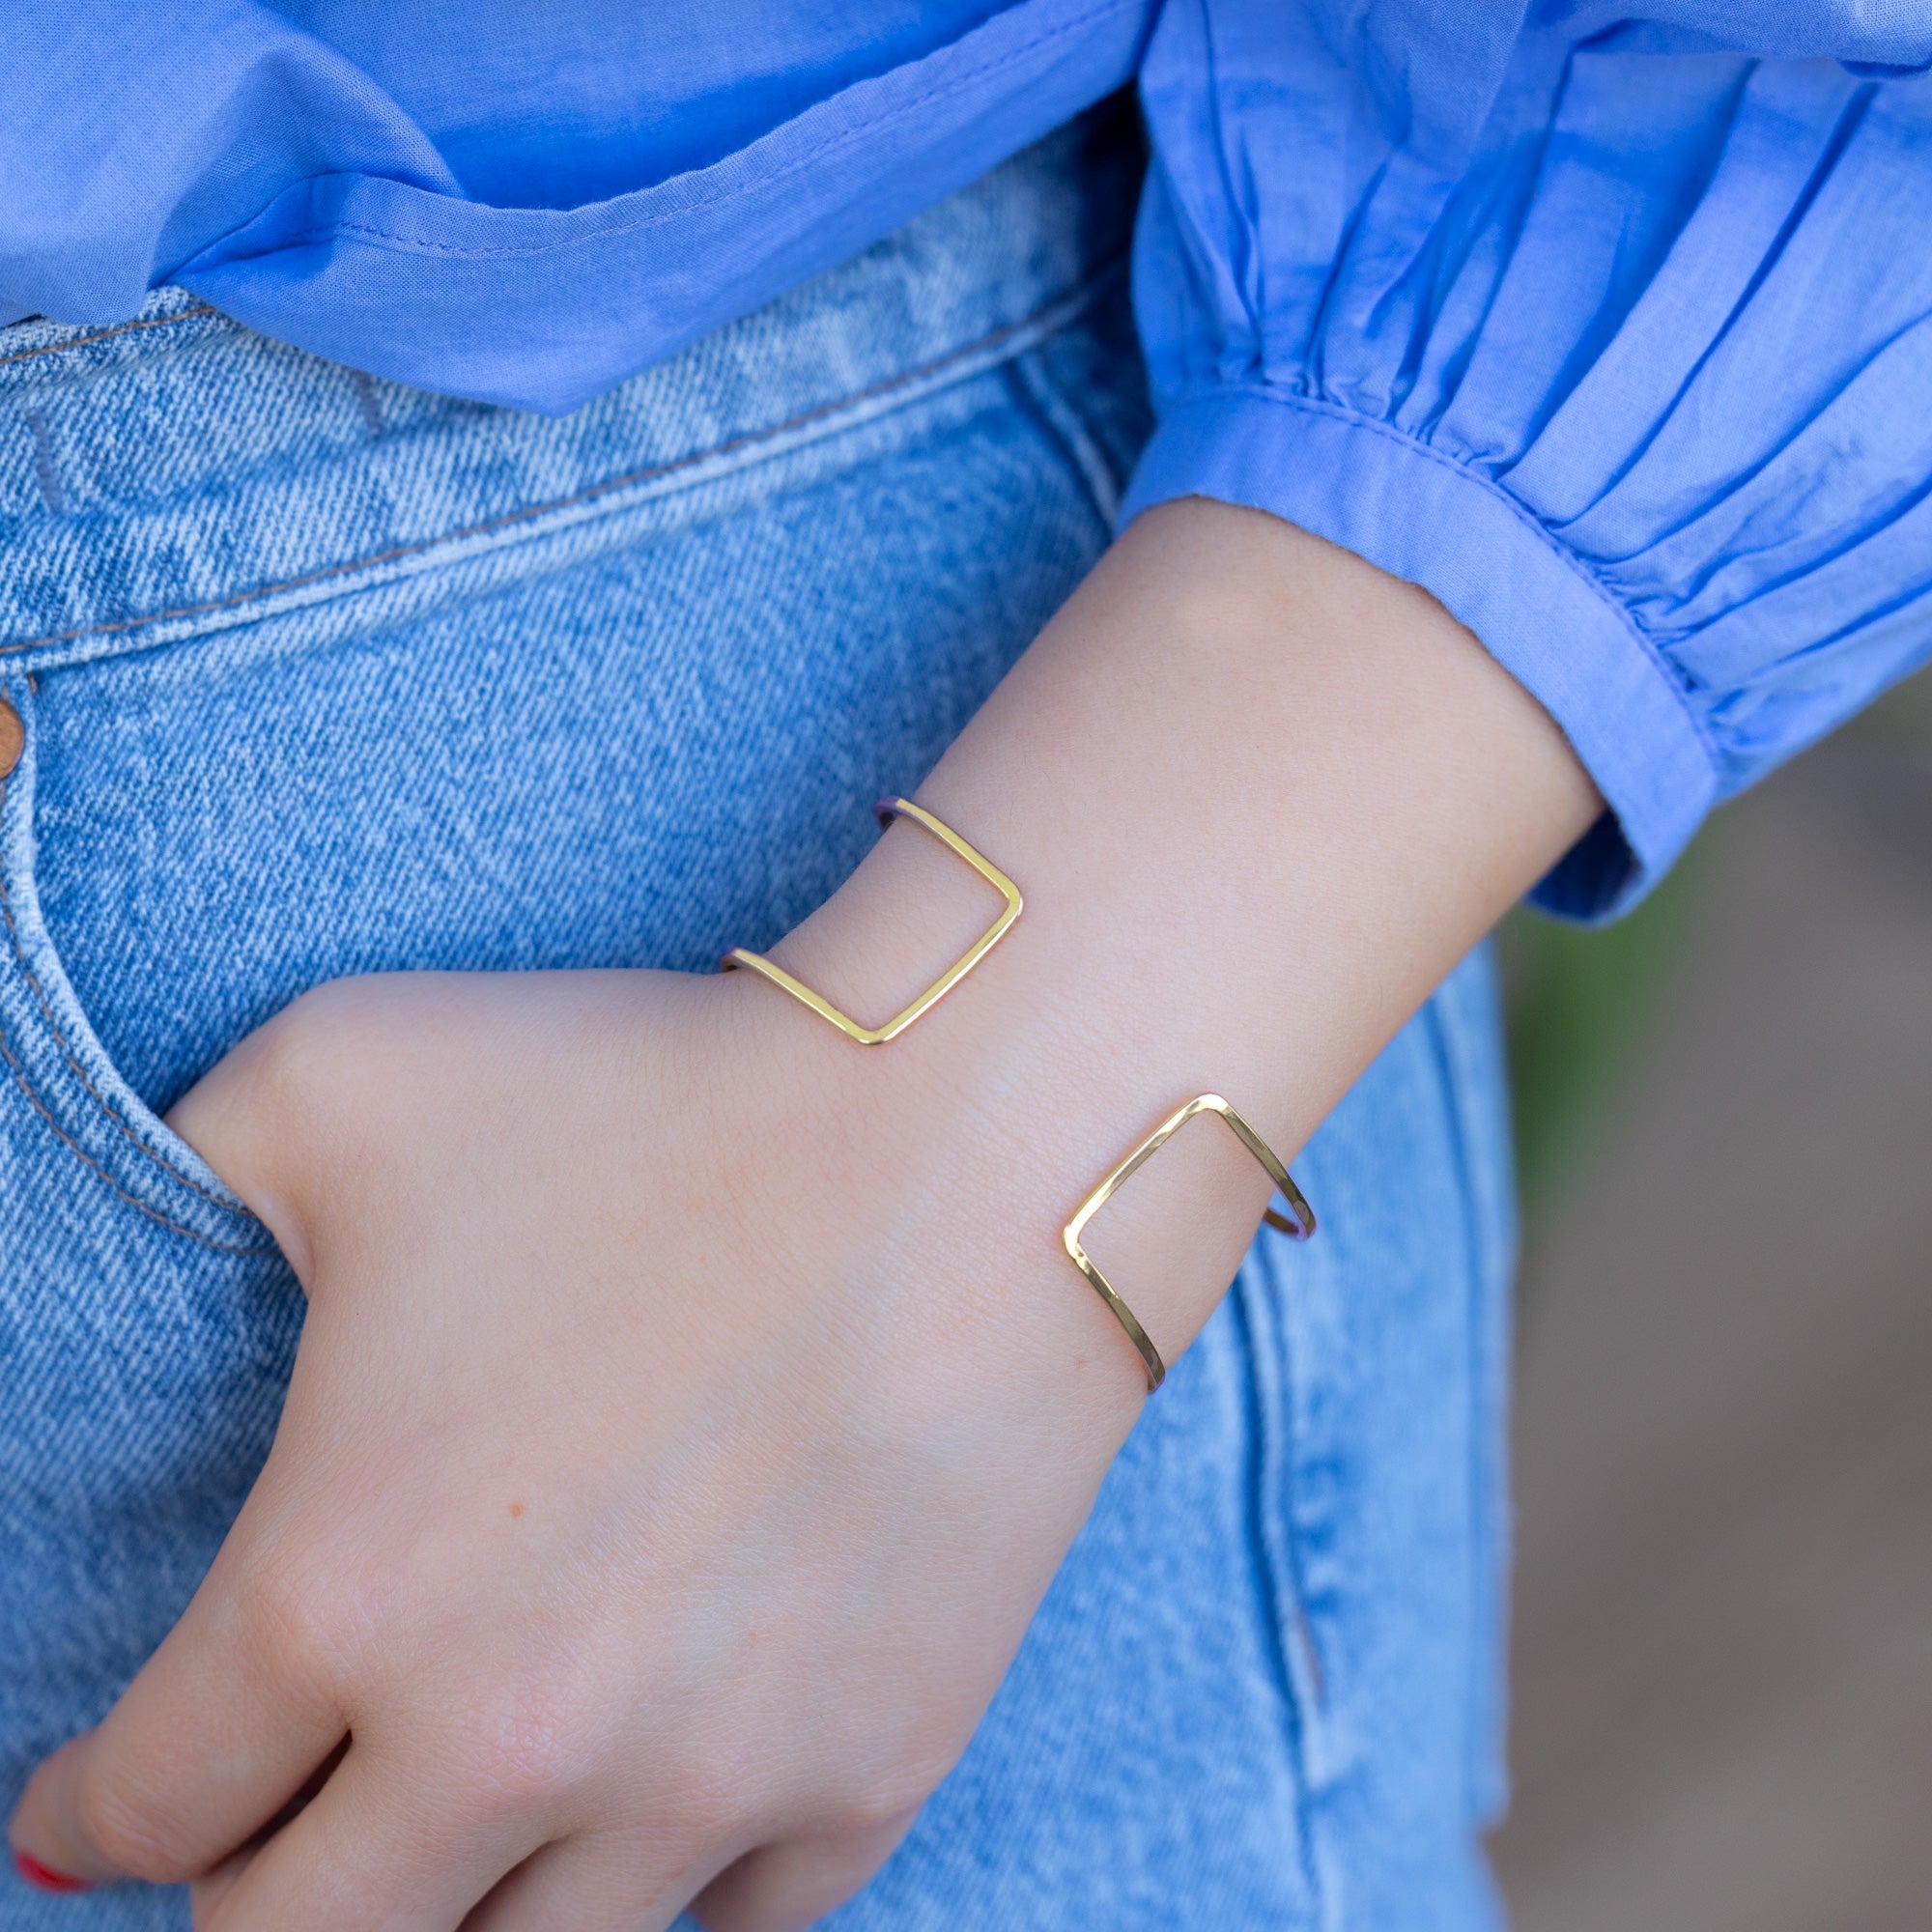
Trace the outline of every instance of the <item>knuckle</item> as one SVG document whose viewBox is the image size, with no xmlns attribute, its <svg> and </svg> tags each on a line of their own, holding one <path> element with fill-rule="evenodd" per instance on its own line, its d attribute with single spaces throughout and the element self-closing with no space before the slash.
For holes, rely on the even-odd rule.
<svg viewBox="0 0 1932 1932">
<path fill-rule="evenodd" d="M 915 1794 L 895 1789 L 863 1792 L 848 1800 L 837 1824 L 842 1833 L 868 1838 L 879 1834 L 902 1832 L 919 1812 L 930 1792 L 927 1788 Z"/>
<path fill-rule="evenodd" d="M 73 1793 L 74 1813 L 88 1841 L 116 1868 L 136 1879 L 156 1884 L 179 1884 L 196 1875 L 200 1865 L 193 1848 L 159 1792 L 121 1770 L 104 1767 L 83 1772 Z"/>
<path fill-rule="evenodd" d="M 350 1566 L 314 1549 L 282 1551 L 257 1559 L 238 1587 L 242 1620 L 261 1662 L 277 1681 L 341 1681 L 367 1648 L 372 1619 L 368 1605 L 349 1583 Z"/>
<path fill-rule="evenodd" d="M 910 1739 L 901 1742 L 900 1747 L 842 1784 L 832 1827 L 842 1834 L 869 1836 L 903 1831 L 949 1774 L 959 1752 L 944 1745 Z"/>
<path fill-rule="evenodd" d="M 903 1829 L 919 1811 L 939 1780 L 897 1771 L 866 1782 L 845 1794 L 833 1826 L 841 1833 L 867 1837 Z"/>
<path fill-rule="evenodd" d="M 571 1700 L 542 1691 L 532 1691 L 486 1710 L 461 1739 L 458 1748 L 464 1775 L 477 1809 L 493 1819 L 547 1818 L 563 1806 L 591 1779 L 597 1755 L 589 1717 Z"/>
</svg>

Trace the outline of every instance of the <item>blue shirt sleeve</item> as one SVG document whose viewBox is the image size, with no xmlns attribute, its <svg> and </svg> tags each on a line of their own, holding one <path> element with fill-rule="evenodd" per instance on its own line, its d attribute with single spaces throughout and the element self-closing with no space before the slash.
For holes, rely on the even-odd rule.
<svg viewBox="0 0 1932 1932">
<path fill-rule="evenodd" d="M 1545 704 L 1598 781 L 1610 812 L 1538 890 L 1548 909 L 1587 919 L 1621 909 L 1670 865 L 1707 812 L 1932 654 L 1932 79 L 1910 78 L 1932 59 L 1926 13 L 1804 1 L 1676 0 L 1641 26 L 1607 6 L 1535 9 L 1417 0 L 1167 0 L 1142 71 L 1153 158 L 1136 248 L 1135 297 L 1160 419 L 1124 510 L 1197 494 L 1273 511 L 1431 590 Z"/>
</svg>

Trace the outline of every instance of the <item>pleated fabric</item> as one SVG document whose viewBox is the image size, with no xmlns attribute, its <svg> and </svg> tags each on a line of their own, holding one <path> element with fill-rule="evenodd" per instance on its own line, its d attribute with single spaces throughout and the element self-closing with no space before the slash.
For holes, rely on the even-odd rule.
<svg viewBox="0 0 1932 1932">
<path fill-rule="evenodd" d="M 1886 44 L 1853 43 L 1842 7 L 1700 7 L 1690 26 L 1520 25 L 1509 8 L 1416 9 L 1399 32 L 1383 9 L 1284 8 L 1252 0 L 1169 0 L 1143 71 L 1155 154 L 1137 241 L 1136 301 L 1161 417 L 1125 509 L 1195 493 L 1268 508 L 1427 587 L 1468 625 L 1558 719 L 1611 808 L 1539 892 L 1550 909 L 1588 919 L 1627 906 L 1670 865 L 1706 813 L 1932 654 L 1932 81 L 1910 73 L 1926 51 L 1901 30 Z"/>
</svg>

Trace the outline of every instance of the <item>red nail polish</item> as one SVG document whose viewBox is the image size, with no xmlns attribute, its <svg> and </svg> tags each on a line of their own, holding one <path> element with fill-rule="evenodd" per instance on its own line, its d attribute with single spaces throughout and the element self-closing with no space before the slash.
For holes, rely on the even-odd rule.
<svg viewBox="0 0 1932 1932">
<path fill-rule="evenodd" d="M 28 1883 L 43 1890 L 58 1893 L 78 1893 L 89 1889 L 87 1883 L 59 1872 L 45 1865 L 27 1852 L 15 1850 L 14 1858 L 15 1868 Z"/>
</svg>

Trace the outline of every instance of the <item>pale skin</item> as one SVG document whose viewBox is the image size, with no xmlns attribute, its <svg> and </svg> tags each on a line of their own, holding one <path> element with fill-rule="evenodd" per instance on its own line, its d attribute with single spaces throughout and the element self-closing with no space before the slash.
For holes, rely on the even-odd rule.
<svg viewBox="0 0 1932 1932">
<path fill-rule="evenodd" d="M 1595 819 L 1602 803 L 1551 721 L 1430 597 L 1264 514 L 1189 499 L 1138 518 L 915 794 L 1021 883 L 1027 912 L 977 972 L 897 1041 L 861 1049 L 761 980 L 643 972 L 375 977 L 320 988 L 242 1043 L 180 1102 L 171 1120 L 274 1231 L 310 1298 L 307 1323 L 271 1458 L 191 1607 L 104 1722 L 40 1768 L 11 1826 L 14 1846 L 79 1880 L 191 1881 L 201 1932 L 653 1932 L 690 1902 L 712 1932 L 801 1928 L 866 1882 L 964 1747 L 1147 1394 L 1139 1357 L 1060 1247 L 1060 1226 L 1102 1174 L 1169 1109 L 1203 1090 L 1225 1094 L 1287 1159 L 1449 968 Z M 1095 1221 L 1089 1243 L 1171 1362 L 1212 1313 L 1266 1204 L 1267 1179 L 1211 1119 L 1193 1122 Z M 900 823 L 777 956 L 867 1021 L 895 1010 L 989 921 L 998 899 L 919 828 Z"/>
</svg>

